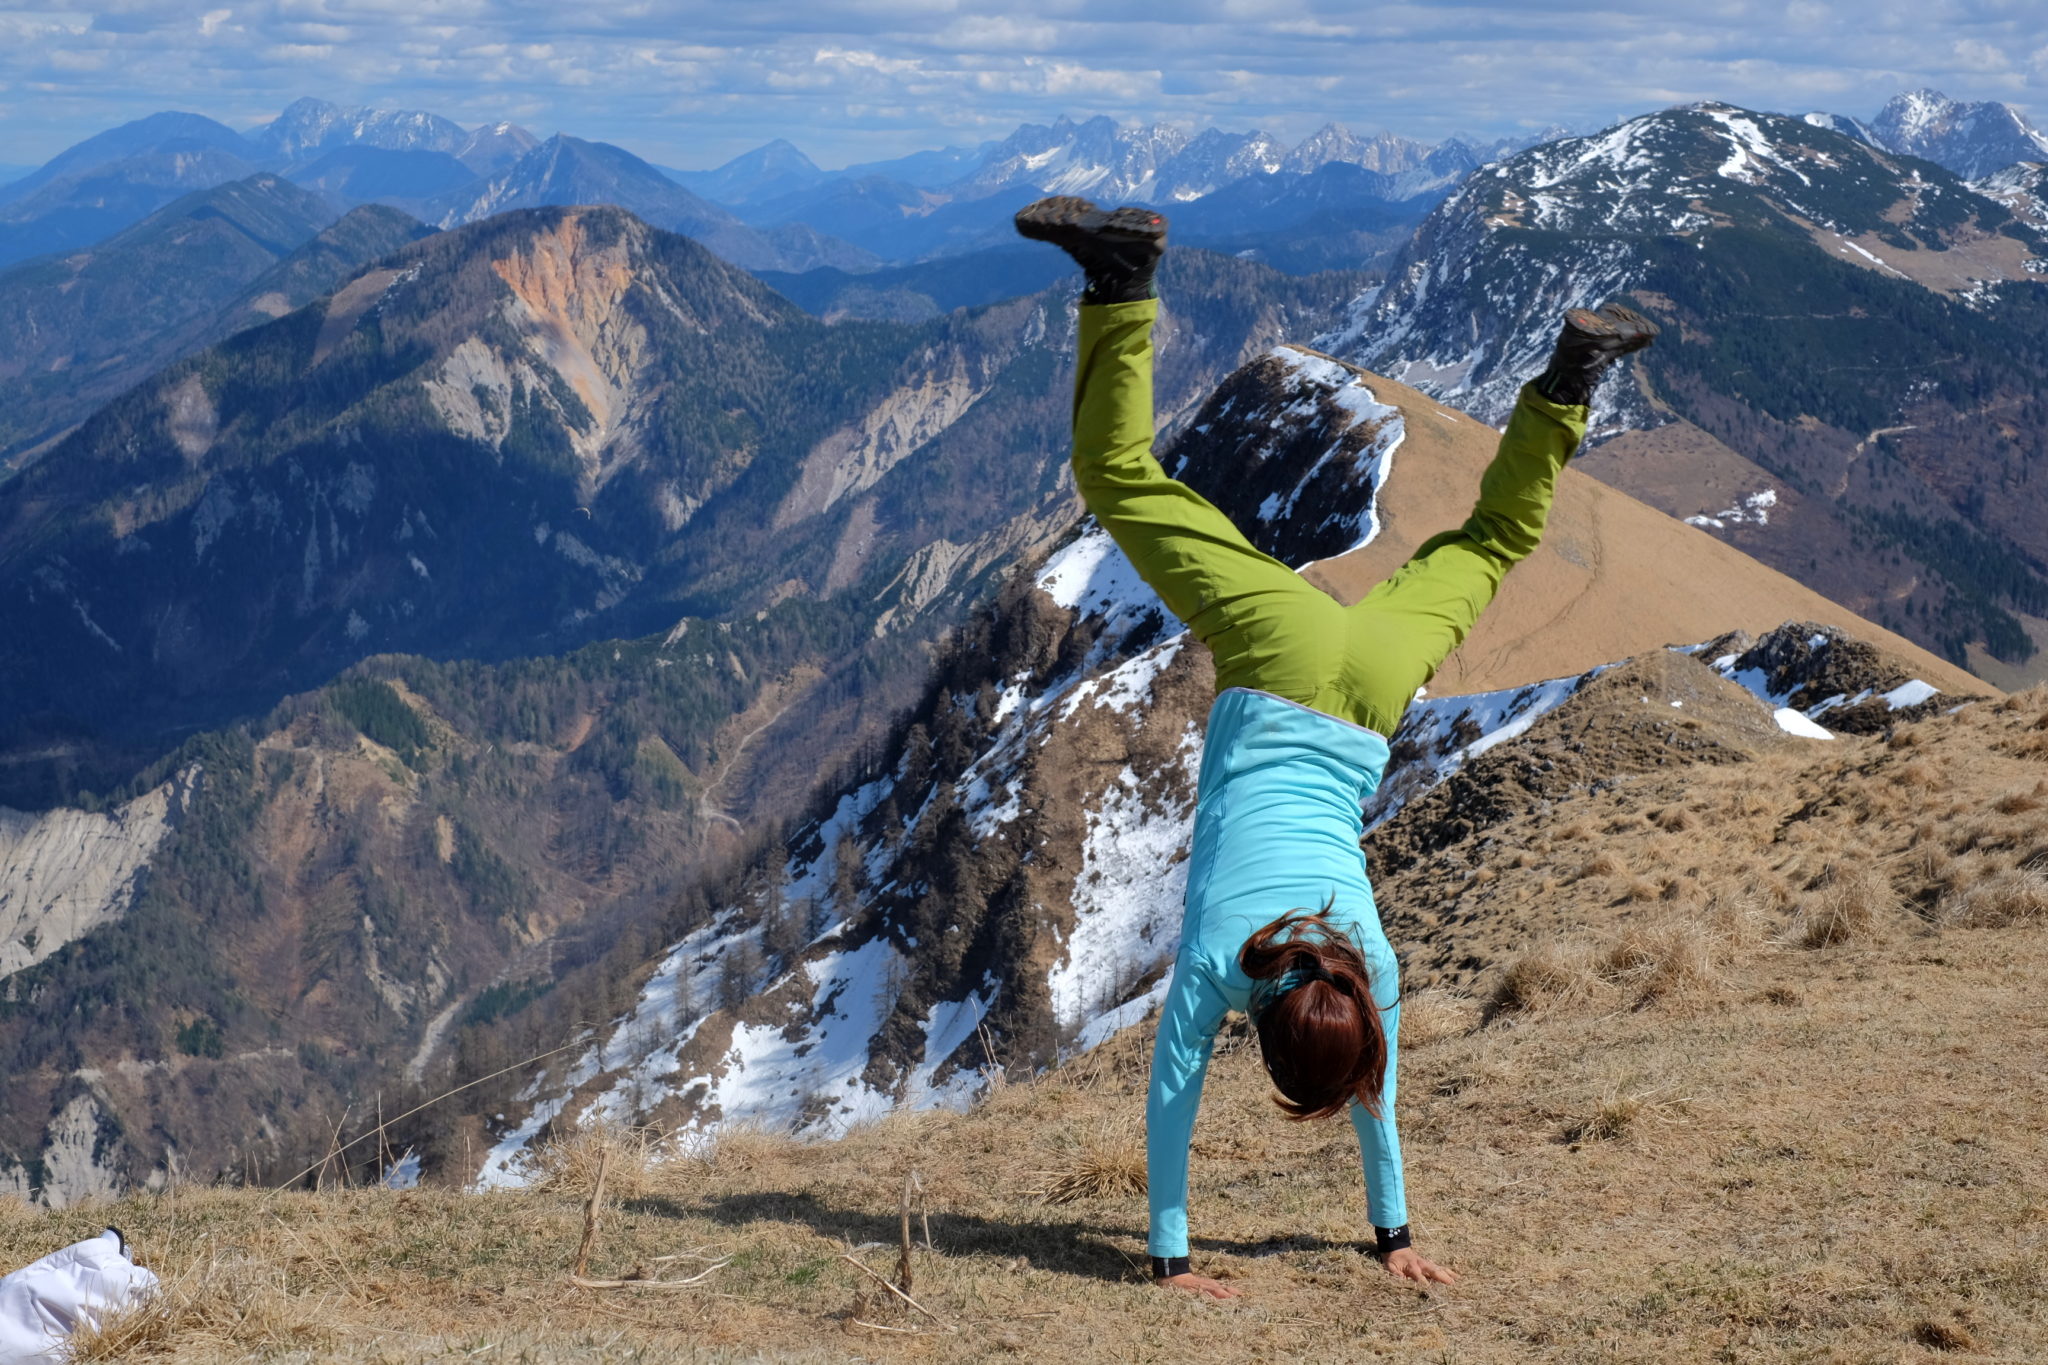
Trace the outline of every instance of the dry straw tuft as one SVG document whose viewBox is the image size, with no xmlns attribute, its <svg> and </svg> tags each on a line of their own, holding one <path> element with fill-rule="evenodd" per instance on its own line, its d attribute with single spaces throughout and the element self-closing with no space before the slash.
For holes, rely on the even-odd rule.
<svg viewBox="0 0 2048 1365">
<path fill-rule="evenodd" d="M 1591 1112 L 1567 1124 L 1563 1136 L 1572 1142 L 1616 1141 L 1631 1135 L 1647 1120 L 1669 1124 L 1678 1121 L 1676 1111 L 1684 1102 L 1655 1098 L 1655 1092 L 1624 1092 L 1617 1087 L 1610 1090 L 1598 1100 Z"/>
<path fill-rule="evenodd" d="M 1434 987 L 1404 993 L 1400 1003 L 1399 1042 L 1402 1048 L 1416 1049 L 1468 1033 L 1478 1022 L 1477 1005 L 1469 997 Z"/>
<path fill-rule="evenodd" d="M 1651 820 L 1661 829 L 1667 832 L 1680 833 L 1693 829 L 1698 822 L 1692 812 L 1682 805 L 1674 805 L 1652 813 Z"/>
<path fill-rule="evenodd" d="M 1603 957 L 1599 965 L 1603 978 L 1631 992 L 1639 1005 L 1667 998 L 1706 992 L 1720 985 L 1719 965 L 1725 958 L 1725 948 L 1707 928 L 1690 920 L 1672 920 L 1663 923 L 1629 927 Z"/>
<path fill-rule="evenodd" d="M 1825 870 L 1818 885 L 1800 905 L 1789 937 L 1800 946 L 1816 949 L 1882 938 L 1903 907 L 1901 899 L 1888 875 L 1882 869 L 1867 864 L 1845 865 L 1837 863 Z"/>
<path fill-rule="evenodd" d="M 1508 964 L 1491 1000 L 1497 1010 L 1532 1013 L 1564 1009 L 1587 1001 L 1598 991 L 1602 983 L 1592 955 L 1583 945 L 1552 942 L 1539 946 Z"/>
<path fill-rule="evenodd" d="M 1945 927 L 1984 928 L 2048 921 L 2048 869 L 2038 865 L 2005 870 L 1975 881 L 1941 900 L 1936 917 Z"/>
<path fill-rule="evenodd" d="M 1583 863 L 1574 875 L 1572 880 L 1583 880 L 1593 877 L 1613 877 L 1627 875 L 1628 869 L 1625 862 L 1612 851 L 1602 851 Z"/>
<path fill-rule="evenodd" d="M 710 1138 L 691 1149 L 690 1155 L 714 1172 L 724 1174 L 749 1171 L 777 1165 L 788 1160 L 804 1146 L 804 1142 L 788 1129 L 749 1121 L 722 1122 Z"/>
<path fill-rule="evenodd" d="M 306 1348 L 324 1334 L 321 1325 L 311 1317 L 318 1309 L 289 1295 L 284 1268 L 245 1255 L 216 1253 L 164 1282 L 160 1293 L 133 1307 L 81 1327 L 70 1336 L 67 1360 L 79 1364 L 170 1354 L 199 1355 L 210 1349 L 222 1357 L 247 1358 Z"/>
<path fill-rule="evenodd" d="M 1146 1154 L 1142 1135 L 1135 1125 L 1122 1122 L 1107 1126 L 1077 1146 L 1062 1169 L 1044 1174 L 1035 1193 L 1046 1204 L 1064 1204 L 1087 1200 L 1143 1195 L 1147 1188 Z"/>
<path fill-rule="evenodd" d="M 605 1187 L 614 1198 L 635 1198 L 653 1191 L 656 1168 L 673 1150 L 666 1136 L 658 1128 L 629 1126 L 609 1121 L 597 1121 L 542 1141 L 528 1161 L 529 1187 L 538 1191 L 587 1198 L 595 1187 L 601 1163 L 606 1165 Z"/>
</svg>

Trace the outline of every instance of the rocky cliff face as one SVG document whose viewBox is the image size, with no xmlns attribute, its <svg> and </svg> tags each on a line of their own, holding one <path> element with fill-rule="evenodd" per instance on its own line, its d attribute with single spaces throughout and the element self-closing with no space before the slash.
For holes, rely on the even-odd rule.
<svg viewBox="0 0 2048 1365">
<path fill-rule="evenodd" d="M 1925 88 L 1898 94 L 1884 106 L 1870 126 L 1870 132 L 1886 149 L 1930 160 L 1967 179 L 1978 179 L 2022 161 L 2038 161 L 2048 158 L 2048 136 L 2035 129 L 2014 106 L 1994 101 L 1970 102 L 1952 100 L 1940 92 Z"/>
<path fill-rule="evenodd" d="M 195 769 L 103 814 L 64 808 L 36 814 L 0 808 L 0 992 L 12 975 L 41 961 L 100 926 L 119 918 L 132 902 L 153 855 L 178 820 L 191 785 L 202 775 Z"/>
</svg>

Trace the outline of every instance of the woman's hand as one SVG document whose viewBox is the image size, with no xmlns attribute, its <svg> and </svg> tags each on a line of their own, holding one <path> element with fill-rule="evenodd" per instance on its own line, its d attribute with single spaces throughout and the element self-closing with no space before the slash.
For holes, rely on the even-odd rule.
<svg viewBox="0 0 2048 1365">
<path fill-rule="evenodd" d="M 1396 1279 L 1426 1284 L 1433 1283 L 1448 1285 L 1456 1284 L 1459 1277 L 1455 1272 L 1431 1262 L 1410 1247 L 1403 1247 L 1388 1253 L 1384 1262 L 1387 1273 Z"/>
<path fill-rule="evenodd" d="M 1155 1285 L 1220 1300 L 1241 1297 L 1238 1291 L 1214 1279 L 1191 1273 L 1154 1279 Z"/>
</svg>

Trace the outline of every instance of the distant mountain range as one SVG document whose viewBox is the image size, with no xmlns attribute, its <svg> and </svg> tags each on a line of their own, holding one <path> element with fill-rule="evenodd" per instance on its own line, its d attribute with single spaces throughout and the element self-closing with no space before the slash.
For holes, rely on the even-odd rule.
<svg viewBox="0 0 2048 1365">
<path fill-rule="evenodd" d="M 468 128 L 426 111 L 350 108 L 301 98 L 270 122 L 242 134 L 200 114 L 160 113 L 96 136 L 0 186 L 0 263 L 91 244 L 188 193 L 266 170 L 331 197 L 339 207 L 377 201 L 446 227 L 505 208 L 584 202 L 613 202 L 652 223 L 697 237 L 745 268 L 795 272 L 822 267 L 859 270 L 1003 244 L 1010 210 L 1041 193 L 1071 193 L 1168 206 L 1192 206 L 1222 192 L 1230 195 L 1237 228 L 1182 237 L 1223 250 L 1251 250 L 1284 269 L 1361 268 L 1387 248 L 1376 232 L 1407 228 L 1475 168 L 1565 132 L 1486 142 L 1457 136 L 1432 145 L 1386 131 L 1367 138 L 1330 123 L 1292 148 L 1259 131 L 1190 133 L 1170 125 L 1119 125 L 1105 117 L 1025 125 L 1001 140 L 824 171 L 788 140 L 779 138 L 707 172 L 662 170 L 620 148 L 560 134 L 545 143 L 509 121 Z M 1970 180 L 2048 155 L 2048 141 L 2009 105 L 1960 103 L 1926 90 L 1899 95 L 1869 123 L 1829 113 L 1808 119 L 1892 152 L 1925 157 Z M 1345 180 L 1341 204 L 1318 174 L 1333 166 L 1370 173 Z M 1302 238 L 1285 249 L 1243 238 Z"/>
</svg>

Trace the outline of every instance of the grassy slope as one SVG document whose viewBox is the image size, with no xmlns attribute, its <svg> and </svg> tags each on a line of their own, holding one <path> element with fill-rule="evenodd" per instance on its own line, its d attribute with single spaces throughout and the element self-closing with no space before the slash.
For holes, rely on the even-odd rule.
<svg viewBox="0 0 2048 1365">
<path fill-rule="evenodd" d="M 1412 1202 L 1423 1246 L 1465 1272 L 1463 1285 L 1427 1296 L 1396 1286 L 1355 1249 L 1363 1212 L 1348 1128 L 1286 1125 L 1270 1109 L 1255 1048 L 1225 1039 L 1195 1142 L 1193 1217 L 1198 1267 L 1237 1282 L 1247 1297 L 1223 1306 L 1156 1292 L 1142 1281 L 1144 1202 L 1133 1190 L 1148 1029 L 1034 1081 L 1009 1082 L 971 1114 L 903 1114 L 823 1148 L 738 1132 L 708 1154 L 653 1166 L 622 1156 L 592 1273 L 613 1275 L 678 1250 L 733 1257 L 703 1288 L 677 1292 L 576 1290 L 563 1278 L 581 1227 L 582 1151 L 562 1154 L 554 1189 L 475 1198 L 442 1191 L 270 1195 L 197 1189 L 48 1214 L 0 1205 L 0 1264 L 12 1264 L 115 1221 L 172 1281 L 176 1317 L 157 1338 L 180 1359 L 414 1360 L 475 1351 L 510 1360 L 1060 1359 L 1066 1361 L 1422 1358 L 1463 1361 L 2041 1359 L 2048 1355 L 2048 1137 L 2048 1019 L 2037 986 L 2048 966 L 2048 891 L 2025 893 L 2014 871 L 2048 857 L 2048 693 L 2041 690 L 1872 738 L 1767 750 L 1746 762 L 1654 774 L 1483 830 L 1489 855 L 1466 877 L 1458 847 L 1383 879 L 1396 941 L 1412 940 L 1423 905 L 1474 967 L 1413 971 L 1403 1082 Z M 891 1270 L 904 1174 L 914 1166 L 926 1182 L 934 1251 L 916 1253 L 914 1293 L 939 1324 L 898 1307 L 839 1257 L 852 1246 L 879 1271 Z M 1487 1011 L 1447 990 L 1455 979 L 1519 1006 Z M 1051 1205 L 1039 1193 L 1061 1180 L 1107 1191 Z"/>
</svg>

